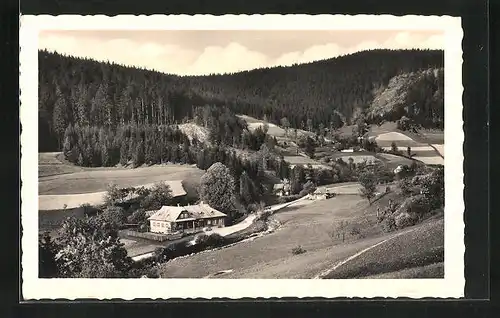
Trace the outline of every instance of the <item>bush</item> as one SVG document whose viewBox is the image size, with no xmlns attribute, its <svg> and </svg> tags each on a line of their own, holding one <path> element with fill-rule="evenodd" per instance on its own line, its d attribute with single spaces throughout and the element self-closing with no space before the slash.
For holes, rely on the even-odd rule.
<svg viewBox="0 0 500 318">
<path fill-rule="evenodd" d="M 140 225 L 146 222 L 147 219 L 145 211 L 142 209 L 141 209 L 134 211 L 132 214 L 127 217 L 127 222 L 133 224 L 138 224 Z"/>
<path fill-rule="evenodd" d="M 123 208 L 116 206 L 109 206 L 105 208 L 103 212 L 97 215 L 96 217 L 99 222 L 104 222 L 110 224 L 112 227 L 117 228 L 121 227 L 126 221 L 126 217 Z"/>
<path fill-rule="evenodd" d="M 410 226 L 414 225 L 417 223 L 418 219 L 411 215 L 407 212 L 405 212 L 398 215 L 394 218 L 396 227 L 400 229 Z"/>
<path fill-rule="evenodd" d="M 203 233 L 198 235 L 197 235 L 195 239 L 195 244 L 200 246 L 204 248 L 209 247 L 219 247 L 224 245 L 225 243 L 225 238 L 220 235 L 216 233 L 215 233 L 208 235 Z"/>
<path fill-rule="evenodd" d="M 259 212 L 255 220 L 258 221 L 263 221 L 267 220 L 272 213 L 270 210 L 266 210 Z"/>
<path fill-rule="evenodd" d="M 299 196 L 302 197 L 309 194 L 313 193 L 316 189 L 316 187 L 314 183 L 310 181 L 308 181 L 303 185 L 303 189 L 300 191 Z"/>
<path fill-rule="evenodd" d="M 195 244 L 204 244 L 206 243 L 208 239 L 208 235 L 204 233 L 203 233 L 196 235 L 194 242 L 195 240 Z"/>
<path fill-rule="evenodd" d="M 434 170 L 427 178 L 423 179 L 421 183 L 422 187 L 422 192 L 428 199 L 432 209 L 436 209 L 444 206 L 444 199 L 445 201 L 444 192 L 444 168 L 440 167 L 440 168 Z"/>
<path fill-rule="evenodd" d="M 159 209 L 164 205 L 169 203 L 172 198 L 172 192 L 169 185 L 163 182 L 158 182 L 153 185 L 152 189 L 148 191 L 148 193 L 142 200 L 140 204 L 142 208 L 150 210 L 155 210 Z"/>
<path fill-rule="evenodd" d="M 349 234 L 352 236 L 364 237 L 363 236 L 363 234 L 362 234 L 360 229 L 358 227 L 354 226 L 355 227 L 352 227 Z"/>
<path fill-rule="evenodd" d="M 411 125 L 411 121 L 408 117 L 404 116 L 402 116 L 397 122 L 397 129 L 399 129 L 405 131 L 410 129 Z"/>
<path fill-rule="evenodd" d="M 372 203 L 371 200 L 375 196 L 376 186 L 376 181 L 375 174 L 371 172 L 365 172 L 360 175 L 359 180 L 360 183 L 362 187 L 361 190 L 361 196 L 367 199 L 370 204 Z"/>
<path fill-rule="evenodd" d="M 304 250 L 300 245 L 295 247 L 291 251 L 293 255 L 297 255 L 302 254 L 306 252 L 305 248 Z"/>
<path fill-rule="evenodd" d="M 419 219 L 420 219 L 428 213 L 429 213 L 431 209 L 431 205 L 428 199 L 425 195 L 418 195 L 410 198 L 408 200 L 406 207 L 407 212 L 415 214 Z"/>
<path fill-rule="evenodd" d="M 396 230 L 397 227 L 395 222 L 395 218 L 391 215 L 384 218 L 382 222 L 382 228 L 384 232 L 391 232 L 395 230 Z"/>
<path fill-rule="evenodd" d="M 404 196 L 408 196 L 412 195 L 415 191 L 415 190 L 412 184 L 407 178 L 404 178 L 400 180 L 399 179 L 398 186 L 400 190 L 400 194 Z"/>
<path fill-rule="evenodd" d="M 300 199 L 302 196 L 299 194 L 295 195 L 283 196 L 279 197 L 278 202 L 281 204 L 286 203 Z"/>
<path fill-rule="evenodd" d="M 225 245 L 226 243 L 226 241 L 224 237 L 216 233 L 212 233 L 206 238 L 205 242 L 205 246 L 208 247 L 220 247 Z"/>
</svg>

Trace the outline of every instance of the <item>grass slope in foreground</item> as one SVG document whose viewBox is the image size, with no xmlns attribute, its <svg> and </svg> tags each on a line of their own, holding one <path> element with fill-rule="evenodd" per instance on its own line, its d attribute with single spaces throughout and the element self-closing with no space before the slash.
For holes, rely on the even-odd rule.
<svg viewBox="0 0 500 318">
<path fill-rule="evenodd" d="M 221 274 L 216 278 L 251 278 L 262 279 L 269 278 L 274 279 L 279 278 L 296 279 L 316 277 L 320 273 L 327 271 L 338 263 L 366 248 L 385 240 L 396 233 L 383 233 L 380 226 L 376 221 L 376 210 L 377 206 L 385 207 L 390 199 L 396 199 L 397 193 L 391 193 L 369 206 L 366 200 L 362 199 L 357 195 L 340 195 L 328 200 L 316 201 L 304 206 L 294 206 L 283 209 L 271 217 L 281 222 L 281 226 L 274 232 L 251 241 L 242 242 L 230 247 L 189 256 L 172 260 L 159 266 L 159 272 L 162 278 L 200 278 L 209 276 L 221 271 L 232 270 L 232 272 Z M 330 234 L 341 220 L 349 222 L 349 226 L 357 226 L 365 237 L 347 235 L 345 243 L 338 239 L 333 239 Z M 291 250 L 300 245 L 306 252 L 299 255 L 293 255 Z M 379 259 L 383 260 L 385 256 L 380 254 Z M 438 232 L 432 235 L 444 235 Z M 442 239 L 436 245 L 442 245 Z"/>
<path fill-rule="evenodd" d="M 444 246 L 444 220 L 432 220 L 420 226 L 414 227 L 410 233 L 404 234 L 377 246 L 356 258 L 340 266 L 335 270 L 328 274 L 323 278 L 338 279 L 371 278 L 412 278 L 416 277 L 423 278 L 443 278 Z"/>
</svg>

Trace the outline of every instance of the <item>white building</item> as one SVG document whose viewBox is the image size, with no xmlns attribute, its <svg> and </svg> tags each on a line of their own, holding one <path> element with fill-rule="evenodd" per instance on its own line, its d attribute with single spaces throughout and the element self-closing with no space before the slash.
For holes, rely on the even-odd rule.
<svg viewBox="0 0 500 318">
<path fill-rule="evenodd" d="M 156 233 L 162 233 L 167 234 L 185 230 L 192 231 L 206 227 L 225 227 L 225 219 L 227 215 L 210 207 L 209 205 L 202 202 L 198 205 L 178 206 L 164 206 L 148 218 L 150 225 L 150 231 Z"/>
</svg>

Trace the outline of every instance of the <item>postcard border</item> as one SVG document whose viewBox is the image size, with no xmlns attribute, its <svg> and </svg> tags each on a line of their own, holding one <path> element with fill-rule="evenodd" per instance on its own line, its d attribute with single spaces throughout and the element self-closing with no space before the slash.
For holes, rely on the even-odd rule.
<svg viewBox="0 0 500 318">
<path fill-rule="evenodd" d="M 200 279 L 196 279 L 196 285 L 186 286 L 187 291 L 194 291 L 199 293 L 179 295 L 167 295 L 164 290 L 153 291 L 151 286 L 161 284 L 161 280 L 127 279 L 113 280 L 85 279 L 37 279 L 37 253 L 38 224 L 32 214 L 22 213 L 22 225 L 25 230 L 22 240 L 23 253 L 22 262 L 27 270 L 23 271 L 23 294 L 26 299 L 50 299 L 61 298 L 65 299 L 86 298 L 106 299 L 117 298 L 127 299 L 144 298 L 211 298 L 216 297 L 236 299 L 251 297 L 259 298 L 280 297 L 374 297 L 462 297 L 465 280 L 463 276 L 464 246 L 456 246 L 452 249 L 445 247 L 445 278 L 441 280 L 383 280 L 384 286 L 400 286 L 397 292 L 386 290 L 386 294 L 380 294 L 380 289 L 374 289 L 370 281 L 352 280 L 338 281 L 328 280 L 275 280 L 281 289 L 262 289 L 260 280 L 218 280 L 217 284 L 225 284 L 224 290 L 238 290 L 238 285 L 247 284 L 246 294 L 230 295 L 212 290 L 200 291 Z M 394 22 L 407 27 L 419 25 L 425 28 L 442 28 L 446 33 L 447 44 L 452 48 L 445 50 L 445 106 L 445 152 L 449 154 L 445 158 L 445 185 L 453 185 L 452 191 L 450 186 L 445 186 L 446 197 L 454 197 L 453 201 L 445 206 L 445 246 L 451 239 L 463 242 L 464 231 L 463 214 L 449 213 L 450 210 L 464 211 L 463 192 L 463 129 L 462 112 L 448 105 L 462 105 L 461 97 L 463 92 L 461 70 L 462 33 L 460 18 L 407 16 L 397 17 L 385 15 L 373 16 L 338 16 L 316 15 L 312 21 L 310 16 L 302 16 L 301 19 L 309 19 L 306 24 L 293 21 L 293 25 L 307 25 L 311 27 L 324 27 L 332 24 L 332 17 L 337 18 L 333 24 L 339 26 L 347 20 L 360 19 L 365 22 L 369 19 L 380 19 L 374 24 L 382 30 L 384 25 L 394 30 Z M 37 113 L 31 107 L 37 106 L 37 84 L 37 64 L 32 62 L 37 51 L 37 30 L 53 28 L 57 24 L 74 23 L 76 16 L 63 17 L 22 16 L 20 36 L 20 67 L 21 105 L 20 114 L 23 131 L 21 135 L 22 151 L 21 168 L 23 206 L 21 211 L 37 211 L 37 200 L 33 202 L 33 195 L 38 196 L 37 177 L 37 162 L 32 159 L 38 157 L 38 146 L 31 145 L 37 138 Z M 165 23 L 165 16 L 151 16 L 147 17 L 135 16 L 98 17 L 85 16 L 77 19 L 93 19 L 113 24 L 120 29 L 118 21 L 122 18 L 122 26 L 140 24 L 142 29 L 151 28 L 151 23 Z M 168 22 L 180 29 L 195 25 L 200 18 L 206 19 L 209 26 L 216 29 L 235 21 L 235 16 L 195 16 L 181 16 L 189 22 L 182 24 L 178 17 L 168 17 Z M 241 17 L 248 26 L 257 24 L 262 29 L 268 29 L 273 24 L 266 24 L 265 19 L 290 19 L 290 16 L 277 16 L 261 15 Z M 126 291 L 126 285 L 134 284 L 131 292 L 116 295 L 113 291 Z M 182 280 L 169 279 L 169 286 L 182 286 Z M 136 290 L 148 290 L 150 294 L 133 295 Z M 420 20 L 416 23 L 400 22 L 409 18 Z M 85 23 L 94 29 L 102 22 Z M 75 282 L 79 285 L 79 289 L 70 289 Z M 144 23 L 131 23 L 129 19 L 135 19 Z M 447 263 L 451 259 L 454 265 L 448 267 Z M 299 292 L 295 294 L 284 294 L 294 290 Z M 461 171 L 453 175 L 446 171 Z M 450 88 L 455 94 L 449 94 Z M 210 280 L 212 286 L 215 280 Z M 300 281 L 301 287 L 296 287 Z M 412 286 L 405 286 L 410 282 Z M 360 295 L 359 290 L 365 293 Z"/>
</svg>

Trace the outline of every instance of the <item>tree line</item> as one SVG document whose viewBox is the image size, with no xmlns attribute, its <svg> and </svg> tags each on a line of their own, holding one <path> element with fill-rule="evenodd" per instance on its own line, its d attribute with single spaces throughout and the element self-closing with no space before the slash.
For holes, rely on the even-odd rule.
<svg viewBox="0 0 500 318">
<path fill-rule="evenodd" d="M 234 112 L 267 119 L 278 125 L 283 117 L 288 117 L 289 127 L 315 129 L 352 123 L 359 109 L 369 108 L 377 91 L 387 86 L 391 78 L 400 74 L 443 67 L 443 52 L 431 50 L 372 50 L 312 63 L 287 67 L 265 68 L 233 74 L 183 77 L 87 59 L 77 58 L 39 50 L 39 141 L 40 151 L 55 151 L 61 149 L 65 130 L 68 125 L 114 127 L 127 124 L 138 125 L 167 125 L 179 123 L 188 118 L 193 118 L 196 107 L 208 104 L 218 106 L 224 105 Z M 419 82 L 418 87 L 408 98 L 416 105 L 409 115 L 425 123 L 425 118 L 440 120 L 437 114 L 442 107 L 440 93 L 435 93 L 443 83 L 430 78 Z"/>
</svg>

